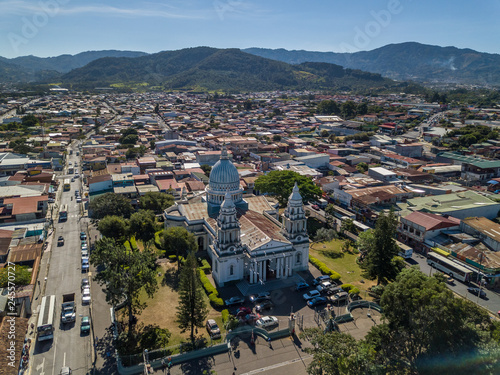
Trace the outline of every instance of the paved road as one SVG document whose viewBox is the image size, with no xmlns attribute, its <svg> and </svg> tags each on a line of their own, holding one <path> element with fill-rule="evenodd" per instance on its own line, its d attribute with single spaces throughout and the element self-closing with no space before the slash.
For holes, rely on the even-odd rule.
<svg viewBox="0 0 500 375">
<path fill-rule="evenodd" d="M 478 297 L 467 292 L 467 288 L 470 286 L 478 286 L 471 284 L 464 283 L 455 280 L 454 285 L 448 285 L 449 288 L 459 295 L 476 303 L 490 311 L 492 314 L 496 315 L 500 308 L 500 296 L 498 292 L 491 290 L 485 290 L 486 292 L 487 298 L 485 299 L 478 298 Z M 432 275 L 439 271 L 434 268 L 430 267 L 427 263 L 427 259 L 423 256 L 414 253 L 412 259 L 408 261 L 409 264 L 414 265 L 418 265 L 421 271 L 427 275 Z"/>
<path fill-rule="evenodd" d="M 71 185 L 70 191 L 60 193 L 57 205 L 61 208 L 63 204 L 68 204 L 68 218 L 66 222 L 54 222 L 55 229 L 54 238 L 62 235 L 65 241 L 63 246 L 57 246 L 57 241 L 53 240 L 50 254 L 46 284 L 42 289 L 44 295 L 56 295 L 57 306 L 56 311 L 56 329 L 54 333 L 54 340 L 36 343 L 31 364 L 31 373 L 45 375 L 59 374 L 60 369 L 65 365 L 71 367 L 75 375 L 88 373 L 92 366 L 91 349 L 91 335 L 80 336 L 80 321 L 82 316 L 89 315 L 89 306 L 82 306 L 80 286 L 82 278 L 87 277 L 81 270 L 81 262 L 80 233 L 82 229 L 81 222 L 81 204 L 77 204 L 74 195 L 74 189 L 81 189 L 81 179 L 76 179 Z M 75 293 L 75 299 L 77 303 L 77 322 L 64 325 L 59 325 L 61 308 L 62 295 L 67 293 Z M 67 158 L 72 162 L 79 161 L 74 153 Z M 44 279 L 40 279 L 41 283 L 44 284 Z"/>
</svg>

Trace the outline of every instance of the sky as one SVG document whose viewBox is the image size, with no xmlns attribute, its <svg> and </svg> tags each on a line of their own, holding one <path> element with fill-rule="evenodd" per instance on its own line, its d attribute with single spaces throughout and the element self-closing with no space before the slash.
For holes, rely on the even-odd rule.
<svg viewBox="0 0 500 375">
<path fill-rule="evenodd" d="M 0 0 L 0 56 L 9 58 L 28 55 L 46 57 L 77 53 L 85 51 L 110 49 L 140 51 L 149 53 L 201 46 L 221 48 L 246 48 L 253 47 L 316 51 L 351 52 L 374 49 L 389 44 L 411 41 L 440 46 L 453 46 L 491 53 L 500 53 L 500 30 L 498 18 L 500 14 L 500 1 L 438 0 L 191 0 Z"/>
</svg>

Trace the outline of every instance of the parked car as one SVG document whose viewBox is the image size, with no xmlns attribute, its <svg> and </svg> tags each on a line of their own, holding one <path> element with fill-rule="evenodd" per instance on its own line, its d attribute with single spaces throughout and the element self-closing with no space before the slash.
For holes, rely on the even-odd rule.
<svg viewBox="0 0 500 375">
<path fill-rule="evenodd" d="M 332 280 L 331 279 L 330 276 L 326 275 L 322 275 L 314 279 L 312 283 L 314 287 L 315 286 L 316 286 L 323 282 Z"/>
<path fill-rule="evenodd" d="M 313 207 L 312 208 L 316 210 L 320 210 L 320 209 L 319 205 L 315 204 L 311 206 Z"/>
<path fill-rule="evenodd" d="M 480 297 L 481 298 L 486 298 L 486 292 L 483 290 L 479 288 L 475 287 L 468 287 L 467 290 L 470 293 Z"/>
<path fill-rule="evenodd" d="M 59 246 L 63 246 L 64 244 L 64 238 L 63 236 L 59 236 L 58 239 L 57 245 Z"/>
<path fill-rule="evenodd" d="M 257 305 L 256 304 L 255 311 L 257 312 L 261 312 L 268 309 L 272 309 L 274 306 L 273 302 L 270 300 L 265 300 L 263 301 Z"/>
<path fill-rule="evenodd" d="M 207 330 L 209 334 L 212 338 L 219 338 L 221 337 L 220 330 L 215 320 L 212 319 L 208 319 L 206 325 Z"/>
<path fill-rule="evenodd" d="M 90 332 L 90 318 L 87 316 L 83 316 L 81 322 L 80 330 L 81 334 L 86 334 Z"/>
<path fill-rule="evenodd" d="M 268 328 L 278 324 L 278 320 L 276 317 L 272 316 L 264 316 L 262 317 L 256 321 L 256 326 L 262 328 Z"/>
<path fill-rule="evenodd" d="M 84 258 L 88 258 L 89 254 L 88 255 L 88 250 L 86 249 L 82 249 L 81 254 L 83 259 Z"/>
<path fill-rule="evenodd" d="M 86 233 L 82 231 L 80 234 L 80 240 L 86 240 L 87 238 L 87 237 Z"/>
<path fill-rule="evenodd" d="M 81 280 L 81 289 L 83 292 L 83 289 L 88 288 L 90 288 L 89 279 L 85 278 Z"/>
<path fill-rule="evenodd" d="M 89 268 L 89 258 L 87 257 L 82 257 L 82 272 L 88 272 Z"/>
<path fill-rule="evenodd" d="M 251 308 L 241 306 L 236 309 L 233 314 L 234 315 L 238 317 L 240 316 L 244 316 L 252 313 L 253 312 Z"/>
<path fill-rule="evenodd" d="M 350 300 L 349 299 L 349 294 L 346 292 L 339 292 L 329 297 L 330 301 L 334 303 L 338 303 L 342 302 Z"/>
<path fill-rule="evenodd" d="M 81 197 L 79 195 L 77 198 L 76 196 L 76 201 L 77 203 L 81 203 L 82 201 Z"/>
<path fill-rule="evenodd" d="M 90 303 L 91 299 L 90 290 L 90 288 L 84 288 L 82 294 L 82 304 L 86 304 Z"/>
<path fill-rule="evenodd" d="M 329 301 L 324 297 L 319 296 L 321 297 L 316 297 L 311 299 L 307 301 L 307 305 L 310 307 L 313 307 L 325 304 Z"/>
<path fill-rule="evenodd" d="M 327 281 L 323 282 L 317 286 L 316 285 L 316 290 L 322 294 L 327 294 L 327 293 L 330 289 L 334 287 L 334 286 L 330 281 Z"/>
<path fill-rule="evenodd" d="M 229 306 L 243 304 L 245 300 L 244 298 L 236 296 L 234 296 L 224 301 L 227 306 Z"/>
<path fill-rule="evenodd" d="M 262 292 L 255 295 L 251 295 L 249 298 L 250 302 L 255 303 L 270 299 L 270 292 Z"/>
<path fill-rule="evenodd" d="M 298 282 L 297 284 L 296 282 L 295 290 L 298 291 L 305 289 L 308 289 L 310 285 L 305 282 Z"/>
<path fill-rule="evenodd" d="M 316 290 L 312 290 L 304 294 L 303 295 L 304 300 L 308 301 L 309 300 L 320 296 L 320 292 Z"/>
</svg>

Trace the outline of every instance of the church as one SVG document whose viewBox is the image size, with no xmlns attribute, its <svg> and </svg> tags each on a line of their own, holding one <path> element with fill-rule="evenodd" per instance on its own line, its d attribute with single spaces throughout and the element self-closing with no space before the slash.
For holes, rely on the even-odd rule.
<svg viewBox="0 0 500 375">
<path fill-rule="evenodd" d="M 182 226 L 194 234 L 198 241 L 199 251 L 207 251 L 211 261 L 213 278 L 218 286 L 223 286 L 227 283 L 245 280 L 250 284 L 262 283 L 269 280 L 291 277 L 296 271 L 308 270 L 309 238 L 307 234 L 306 218 L 301 195 L 296 183 L 290 196 L 281 221 L 277 205 L 272 206 L 265 196 L 244 195 L 240 183 L 238 171 L 229 158 L 226 148 L 223 146 L 220 159 L 211 170 L 208 185 L 202 195 L 179 201 L 164 212 L 165 227 Z"/>
</svg>

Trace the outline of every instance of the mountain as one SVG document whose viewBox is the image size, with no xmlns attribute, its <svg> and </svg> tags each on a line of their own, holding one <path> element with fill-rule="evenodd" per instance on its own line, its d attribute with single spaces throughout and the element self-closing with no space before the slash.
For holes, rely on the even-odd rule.
<svg viewBox="0 0 500 375">
<path fill-rule="evenodd" d="M 454 47 L 444 47 L 428 45 L 412 42 L 396 44 L 391 44 L 369 51 L 349 53 L 318 52 L 298 50 L 251 48 L 242 50 L 258 56 L 294 64 L 306 62 L 324 62 L 336 64 L 352 69 L 358 69 L 369 72 L 378 73 L 385 77 L 398 80 L 411 80 L 430 83 L 447 83 L 468 84 L 484 86 L 500 86 L 500 55 L 479 52 L 469 49 L 461 49 Z"/>
<path fill-rule="evenodd" d="M 166 51 L 135 58 L 104 58 L 96 60 L 81 68 L 75 69 L 61 77 L 63 84 L 90 88 L 94 85 L 103 86 L 107 84 L 146 84 L 169 90 L 184 89 L 200 91 L 213 90 L 238 91 L 259 91 L 289 89 L 323 89 L 368 90 L 402 86 L 379 75 L 345 68 L 337 65 L 321 63 L 306 63 L 294 65 L 257 56 L 235 49 L 219 49 L 207 47 L 197 47 L 173 51 Z"/>
<path fill-rule="evenodd" d="M 23 56 L 10 59 L 2 57 L 0 57 L 0 82 L 29 82 L 56 79 L 63 73 L 66 73 L 76 68 L 82 67 L 94 60 L 105 57 L 137 57 L 147 55 L 145 52 L 109 50 L 103 50 L 101 51 L 90 51 L 84 52 L 74 55 L 67 54 L 54 57 L 41 58 L 34 56 Z"/>
</svg>

